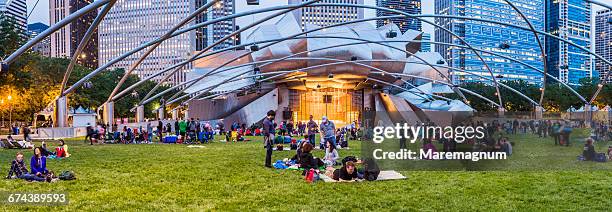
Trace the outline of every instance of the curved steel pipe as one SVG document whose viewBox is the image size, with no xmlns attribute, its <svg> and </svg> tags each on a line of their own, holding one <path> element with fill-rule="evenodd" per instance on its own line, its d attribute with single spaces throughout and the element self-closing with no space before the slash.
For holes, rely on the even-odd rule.
<svg viewBox="0 0 612 212">
<path fill-rule="evenodd" d="M 494 23 L 507 26 L 519 28 L 526 30 L 531 30 L 520 26 L 510 25 L 506 23 L 499 22 L 488 20 L 467 17 L 451 16 L 435 15 L 417 15 L 423 17 L 438 17 L 443 18 L 464 19 L 475 20 Z M 265 11 L 270 10 L 270 11 L 284 9 L 288 6 L 278 6 L 280 7 L 275 7 L 262 9 L 254 11 L 249 11 L 248 14 L 237 14 L 230 16 L 225 17 L 222 19 L 228 19 L 251 14 L 260 13 Z M 562 40 L 562 41 L 567 42 L 571 45 L 575 46 L 581 49 L 581 47 L 566 40 L 544 32 L 539 31 L 537 32 L 547 36 Z M 196 28 L 209 23 L 204 23 L 199 26 L 195 26 L 179 32 L 172 35 L 174 36 Z M 212 23 L 217 21 L 217 19 L 210 21 Z M 319 4 L 315 4 L 308 7 L 316 6 Z M 589 52 L 591 55 L 595 53 Z M 588 51 L 588 50 L 582 48 L 582 49 Z"/>
<path fill-rule="evenodd" d="M 162 42 L 170 38 L 173 33 L 182 27 L 186 24 L 192 21 L 192 19 L 201 13 L 207 10 L 220 0 L 212 0 L 199 8 L 184 18 L 177 24 L 168 31 L 158 38 L 161 42 L 156 43 L 147 49 L 140 57 L 136 62 L 131 65 L 117 84 L 109 96 L 106 102 L 110 102 L 112 98 L 124 83 L 128 77 L 154 50 L 162 44 Z"/>
<path fill-rule="evenodd" d="M 77 59 L 80 55 L 83 50 L 87 45 L 94 33 L 97 29 L 99 25 L 110 10 L 116 2 L 116 0 L 111 0 L 100 12 L 96 17 L 90 26 L 81 40 L 73 55 L 64 75 L 61 86 L 60 90 L 60 94 L 64 92 L 65 87 L 77 61 Z"/>
<path fill-rule="evenodd" d="M 99 0 L 93 2 L 86 6 L 69 15 L 60 21 L 53 25 L 48 28 L 22 46 L 2 61 L 8 64 L 13 63 L 16 58 L 20 56 L 27 51 L 36 44 L 40 42 L 44 39 L 51 34 L 84 15 L 110 2 L 112 0 Z"/>
<path fill-rule="evenodd" d="M 570 91 L 582 101 L 587 104 L 587 100 L 582 96 L 574 89 L 571 86 L 555 77 L 533 66 L 521 61 L 511 57 L 501 54 L 477 48 L 476 50 L 484 53 L 500 57 L 520 64 L 526 67 L 534 70 L 546 75 L 570 90 Z M 440 42 L 424 41 L 413 41 L 416 42 L 429 43 L 443 45 L 453 46 L 461 48 L 465 48 L 465 46 L 456 44 Z"/>
<path fill-rule="evenodd" d="M 198 53 L 193 56 L 192 59 L 199 56 L 203 54 L 207 51 L 218 45 L 222 42 L 244 31 L 276 17 L 293 11 L 293 10 L 322 1 L 320 0 L 310 0 L 310 1 L 295 5 L 294 5 L 288 9 L 284 10 L 278 12 L 261 19 L 258 21 L 250 24 L 228 35 L 216 42 L 212 45 L 207 47 Z M 188 88 L 194 85 L 197 81 L 187 85 L 180 91 L 174 95 L 169 98 L 169 101 L 173 100 L 180 93 L 184 91 Z M 185 65 L 182 65 L 176 68 L 182 68 Z M 222 67 L 226 65 L 222 65 Z M 229 60 L 232 61 L 234 60 Z"/>
<path fill-rule="evenodd" d="M 545 51 L 545 49 L 540 41 L 538 33 L 535 31 L 535 27 L 533 25 L 520 9 L 519 9 L 512 3 L 508 0 L 503 0 L 516 11 L 528 25 L 530 29 L 533 33 L 538 44 L 540 49 L 543 63 L 543 67 L 544 73 L 548 73 L 547 68 L 547 59 Z M 546 88 L 546 84 L 547 79 L 546 74 L 544 74 L 542 88 L 539 103 L 540 106 L 544 100 L 544 96 Z"/>
<path fill-rule="evenodd" d="M 255 43 L 268 43 L 274 40 L 274 42 L 270 44 L 265 46 L 273 45 L 280 41 L 284 41 L 292 39 L 315 38 L 331 38 L 346 39 L 364 41 L 375 44 L 384 46 L 401 51 L 407 54 L 409 54 L 422 61 L 426 61 L 418 56 L 412 53 L 402 49 L 392 46 L 388 45 L 383 42 L 374 41 L 358 38 L 347 37 L 335 36 L 313 36 L 309 37 L 307 36 L 305 37 L 296 37 L 276 39 L 256 42 L 249 44 L 242 44 L 241 46 L 251 45 Z M 305 51 L 294 54 L 275 60 L 276 62 L 281 61 L 292 56 L 325 49 L 333 48 L 334 46 L 329 47 L 313 50 Z M 223 71 L 227 71 L 227 68 L 221 71 L 215 72 L 224 66 L 221 66 L 200 77 L 198 77 L 198 81 L 209 75 L 218 73 Z M 232 47 L 216 51 L 196 58 L 197 59 L 205 57 L 236 48 L 237 47 Z M 430 66 L 435 70 L 442 76 L 446 78 L 451 82 L 453 82 L 435 67 Z M 147 104 L 144 102 L 149 102 L 145 99 L 154 91 L 153 88 L 140 104 Z M 306 32 L 298 33 L 299 35 L 309 33 L 315 30 L 311 30 Z M 122 92 L 121 94 L 127 93 L 127 90 L 131 88 L 134 89 L 131 87 Z M 369 19 L 358 20 L 361 21 L 369 21 Z M 350 24 L 350 22 L 346 22 L 341 25 Z M 172 89 L 177 88 L 181 86 L 173 86 Z M 272 63 L 268 63 L 263 66 L 271 64 Z M 324 28 L 321 28 L 317 30 L 321 30 Z M 356 45 L 354 44 L 347 44 L 350 45 Z M 328 27 L 334 27 L 334 25 Z M 243 67 L 242 65 L 237 67 Z M 341 46 L 346 46 L 344 45 L 338 45 Z M 243 57 L 240 56 L 236 58 Z"/>
<path fill-rule="evenodd" d="M 379 71 L 380 74 L 399 75 L 406 76 L 423 79 L 427 79 L 432 81 L 436 81 L 436 80 L 429 78 L 418 76 L 396 73 L 391 73 L 359 62 L 366 61 L 374 61 L 372 60 L 349 61 L 337 59 L 323 58 L 293 58 L 291 59 L 304 60 L 311 59 L 322 60 L 341 61 L 337 63 L 331 63 L 314 66 L 309 67 L 296 70 L 292 72 L 301 72 L 305 70 L 321 67 L 329 66 L 344 63 L 349 63 L 369 68 Z M 206 92 L 211 90 L 219 86 L 224 83 L 226 83 L 232 79 L 229 79 L 217 84 L 213 88 L 203 89 L 195 92 L 199 92 L 205 90 L 207 90 L 185 101 L 187 102 L 191 100 L 195 99 Z M 527 99 L 531 102 L 537 105 L 537 103 L 526 96 L 508 86 L 503 86 Z M 170 104 L 174 103 L 178 100 L 188 97 L 193 94 L 187 94 L 176 99 L 170 102 L 165 103 Z M 455 87 L 455 85 L 450 83 L 446 83 L 441 81 L 438 82 Z M 486 80 L 490 80 L 485 77 L 481 76 L 475 75 L 476 76 L 484 78 Z M 408 62 L 406 61 L 396 60 L 399 62 Z M 241 74 L 245 74 L 249 72 L 249 71 L 241 73 Z M 394 60 L 386 60 L 389 61 L 396 61 Z M 500 93 L 498 96 L 502 95 Z M 427 63 L 426 61 L 423 62 Z"/>
</svg>

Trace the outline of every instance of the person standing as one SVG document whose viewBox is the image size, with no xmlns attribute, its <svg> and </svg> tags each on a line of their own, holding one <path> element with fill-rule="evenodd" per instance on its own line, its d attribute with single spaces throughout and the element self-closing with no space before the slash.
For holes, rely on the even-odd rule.
<svg viewBox="0 0 612 212">
<path fill-rule="evenodd" d="M 315 144 L 315 136 L 316 130 L 318 127 L 317 123 L 313 120 L 313 116 L 311 115 L 310 114 L 309 121 L 307 124 L 308 132 L 308 140 L 310 144 L 314 146 Z"/>
<path fill-rule="evenodd" d="M 179 134 L 179 120 L 175 120 L 174 124 L 174 128 L 176 136 L 180 135 Z"/>
<path fill-rule="evenodd" d="M 179 123 L 179 135 L 180 135 L 184 138 L 186 136 L 186 132 L 188 128 L 187 129 L 188 125 L 188 121 L 186 120 L 181 120 Z"/>
<path fill-rule="evenodd" d="M 271 110 L 267 112 L 266 118 L 264 118 L 263 123 L 263 129 L 264 141 L 266 149 L 266 153 L 265 164 L 266 167 L 270 168 L 272 167 L 271 163 L 272 151 L 272 144 L 274 137 L 275 132 L 274 123 L 275 111 Z"/>
<path fill-rule="evenodd" d="M 334 148 L 336 146 L 335 127 L 334 123 L 332 121 L 328 120 L 326 116 L 323 116 L 322 118 L 322 122 L 320 126 L 321 139 L 322 138 L 324 138 L 325 141 L 329 141 L 333 144 Z"/>
<path fill-rule="evenodd" d="M 158 120 L 157 131 L 157 135 L 160 140 L 161 141 L 163 133 L 163 123 L 161 119 Z"/>
</svg>

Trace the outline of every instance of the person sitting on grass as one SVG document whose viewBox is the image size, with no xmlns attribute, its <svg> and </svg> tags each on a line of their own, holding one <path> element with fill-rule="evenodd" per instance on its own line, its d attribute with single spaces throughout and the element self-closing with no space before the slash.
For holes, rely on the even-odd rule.
<svg viewBox="0 0 612 212">
<path fill-rule="evenodd" d="M 282 134 L 277 136 L 276 136 L 274 140 L 274 144 L 283 144 L 284 142 L 284 134 Z"/>
<path fill-rule="evenodd" d="M 505 137 L 501 139 L 500 140 L 501 151 L 506 153 L 508 157 L 512 155 L 512 144 L 508 141 L 508 137 Z"/>
<path fill-rule="evenodd" d="M 64 140 L 60 138 L 58 147 L 56 147 L 56 157 L 61 158 L 66 158 L 70 156 L 70 154 L 68 152 L 68 145 L 66 145 Z"/>
<path fill-rule="evenodd" d="M 337 151 L 335 146 L 329 141 L 327 141 L 326 144 L 325 154 L 324 158 L 324 162 L 326 165 L 327 166 L 333 166 L 337 164 L 337 161 L 340 157 Z"/>
<path fill-rule="evenodd" d="M 19 145 L 20 146 L 25 149 L 30 149 L 34 148 L 34 144 L 32 144 L 32 142 L 25 140 L 20 140 L 22 141 L 17 141 L 17 142 Z"/>
<path fill-rule="evenodd" d="M 593 139 L 589 138 L 588 138 L 584 146 L 583 153 L 584 159 L 587 161 L 593 161 L 593 158 L 594 160 L 596 154 L 595 149 L 593 145 Z"/>
<path fill-rule="evenodd" d="M 41 147 L 42 151 L 42 155 L 48 157 L 51 155 L 52 155 L 56 154 L 50 151 L 48 151 L 47 146 L 45 142 L 46 141 L 42 141 Z"/>
<path fill-rule="evenodd" d="M 308 141 L 308 137 L 309 136 L 305 135 L 305 139 L 302 139 L 301 142 L 298 143 L 298 146 L 296 150 L 296 155 L 295 155 L 290 159 L 296 161 L 296 164 L 300 164 L 300 157 L 303 151 L 303 149 L 306 143 L 310 143 Z"/>
<path fill-rule="evenodd" d="M 49 172 L 46 167 L 46 157 L 42 155 L 42 152 L 40 147 L 38 147 L 34 149 L 34 154 L 31 159 L 30 164 L 31 174 L 33 174 L 39 177 L 46 177 Z"/>
<path fill-rule="evenodd" d="M 9 179 L 23 179 L 29 181 L 40 181 L 38 182 L 46 181 L 50 181 L 50 178 L 40 177 L 29 173 L 29 172 L 25 165 L 23 158 L 24 156 L 22 152 L 17 152 L 16 155 L 15 160 L 12 161 L 10 170 L 6 178 Z"/>
<path fill-rule="evenodd" d="M 292 139 L 290 135 L 291 134 L 285 133 L 283 139 L 283 143 L 291 143 Z"/>
<path fill-rule="evenodd" d="M 304 169 L 304 172 L 301 174 L 304 175 L 311 169 L 318 169 L 319 166 L 323 165 L 323 162 L 319 159 L 314 157 L 311 152 L 313 150 L 313 146 L 309 143 L 305 143 L 302 149 L 302 152 L 299 159 L 300 163 L 300 167 Z"/>
<path fill-rule="evenodd" d="M 356 180 L 358 177 L 357 170 L 356 172 L 355 163 L 352 161 L 348 161 L 342 168 L 334 170 L 333 173 L 332 179 L 342 182 L 350 182 Z"/>
</svg>

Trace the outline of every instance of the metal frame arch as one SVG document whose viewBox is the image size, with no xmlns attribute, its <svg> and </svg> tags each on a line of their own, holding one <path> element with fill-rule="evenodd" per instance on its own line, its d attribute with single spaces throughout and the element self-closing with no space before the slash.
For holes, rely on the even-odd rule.
<svg viewBox="0 0 612 212">
<path fill-rule="evenodd" d="M 235 36 L 240 33 L 269 20 L 281 15 L 292 12 L 293 10 L 301 8 L 315 3 L 322 0 L 309 0 L 311 1 L 304 2 L 300 4 L 293 5 L 287 9 L 278 12 L 270 15 L 246 26 L 239 29 L 239 30 L 235 31 L 219 40 L 215 42 L 211 45 L 202 50 L 191 58 L 194 58 L 202 54 L 223 42 L 228 39 Z M 188 84 L 183 90 L 182 89 L 179 93 L 190 87 L 198 81 Z M 170 100 L 174 99 L 176 96 L 175 94 L 168 99 Z M 183 64 L 176 69 L 184 67 Z"/>
<path fill-rule="evenodd" d="M 496 86 L 495 87 L 498 93 L 500 93 L 498 83 L 494 75 L 492 70 L 486 62 L 478 52 L 474 50 L 472 46 L 466 41 L 455 33 L 443 27 L 421 17 L 417 16 L 401 11 L 393 9 L 375 6 L 363 5 L 350 5 L 359 8 L 365 8 L 377 10 L 381 10 L 401 14 L 407 17 L 417 19 L 430 25 L 436 28 L 438 28 L 447 32 L 459 40 L 471 49 L 474 53 L 482 62 L 486 68 L 489 72 Z M 342 6 L 350 6 L 345 4 L 316 4 L 319 5 Z M 498 95 L 498 100 L 501 107 L 500 109 L 504 109 L 502 99 Z"/>
<path fill-rule="evenodd" d="M 143 44 L 115 58 L 101 66 L 84 77 L 78 81 L 65 91 L 62 95 L 65 95 L 71 92 L 87 80 L 108 68 L 112 65 L 136 53 L 137 52 L 157 43 L 163 41 L 156 39 L 154 39 Z M 230 19 L 261 13 L 289 8 L 289 6 L 276 6 L 274 7 L 266 8 L 248 11 L 219 18 L 211 20 L 188 27 L 184 29 L 179 30 L 174 33 L 172 33 L 171 38 L 193 30 L 212 24 Z M 103 0 L 108 1 L 110 0 Z"/>
<path fill-rule="evenodd" d="M 107 4 L 106 4 L 102 10 L 98 14 L 86 32 L 84 36 L 81 40 L 74 53 L 64 75 L 61 85 L 60 92 L 60 96 L 65 89 L 65 87 L 77 61 L 78 58 L 88 43 L 102 21 L 115 4 L 117 0 L 112 0 Z"/>
<path fill-rule="evenodd" d="M 546 73 L 548 73 L 547 62 L 547 56 L 545 50 L 545 48 L 543 47 L 538 34 L 535 30 L 532 23 L 531 22 L 524 14 L 524 13 L 511 2 L 508 0 L 504 0 L 505 2 L 517 12 L 528 25 L 530 29 L 533 33 L 540 49 L 543 63 L 543 68 L 544 74 L 542 88 L 539 103 L 539 105 L 541 105 L 544 99 L 545 89 L 546 91 L 547 78 Z"/>
<path fill-rule="evenodd" d="M 117 84 L 109 96 L 106 102 L 110 102 L 112 97 L 118 91 L 128 77 L 151 53 L 165 41 L 170 38 L 172 34 L 186 24 L 190 22 L 198 15 L 199 15 L 205 11 L 207 11 L 203 14 L 207 14 L 209 11 L 208 9 L 218 2 L 220 0 L 211 0 L 211 1 L 192 12 L 186 17 L 181 20 L 178 24 L 174 25 L 171 29 L 167 31 L 161 36 L 156 40 L 161 40 L 150 47 L 138 58 L 136 62 L 132 63 L 127 70 L 124 75 Z"/>
<path fill-rule="evenodd" d="M 582 101 L 587 104 L 587 100 L 582 96 L 574 89 L 566 83 L 561 81 L 548 73 L 546 73 L 539 69 L 533 66 L 514 58 L 501 54 L 486 50 L 476 48 L 476 50 L 484 53 L 500 57 L 505 59 L 510 60 L 526 67 L 532 69 L 541 73 L 546 74 L 546 76 L 550 77 L 557 82 L 567 88 L 576 96 Z M 465 48 L 465 46 L 456 44 L 440 42 L 426 41 L 414 41 L 417 42 L 430 43 L 434 44 L 445 45 L 453 46 L 461 48 Z"/>
<path fill-rule="evenodd" d="M 7 57 L 2 62 L 9 64 L 13 62 L 16 58 L 20 56 L 27 51 L 33 46 L 43 40 L 48 36 L 58 30 L 62 28 L 66 25 L 79 18 L 87 13 L 92 11 L 110 2 L 112 0 L 97 0 L 69 15 L 38 35 L 29 41 Z"/>
<path fill-rule="evenodd" d="M 381 69 L 374 67 L 362 63 L 360 62 L 367 61 L 371 60 L 354 61 L 350 61 L 338 59 L 324 58 L 297 58 L 301 60 L 304 59 L 328 60 L 335 61 L 340 61 L 337 63 L 330 63 L 298 69 L 291 72 L 301 72 L 305 70 L 333 65 L 340 63 L 349 63 L 373 69 L 378 71 L 383 74 L 385 73 L 393 76 L 395 75 L 399 75 L 417 78 L 424 79 L 432 81 L 437 81 L 444 84 L 449 85 L 454 87 L 453 83 L 446 83 L 442 81 L 432 79 L 420 76 L 387 72 Z M 231 81 L 231 78 L 223 82 L 219 83 L 211 89 L 202 89 L 193 93 L 202 92 L 202 93 L 198 94 L 187 100 L 185 102 L 195 99 L 206 92 L 211 90 L 219 86 L 224 83 Z M 190 96 L 195 94 L 187 94 L 176 99 L 166 103 L 167 104 L 171 104 Z M 525 96 L 523 96 L 535 104 L 538 103 Z M 367 79 L 373 79 L 375 78 L 367 77 Z M 399 62 L 408 62 L 406 61 L 398 61 Z M 466 90 L 465 88 L 461 90 Z M 202 90 L 207 90 L 203 92 Z M 490 101 L 492 100 L 484 99 Z M 242 72 L 245 73 L 247 72 Z"/>
<path fill-rule="evenodd" d="M 300 35 L 309 33 L 313 31 L 322 30 L 326 28 L 318 28 L 320 29 L 311 30 L 304 32 L 300 33 L 296 36 L 286 38 L 274 39 L 239 45 L 242 46 L 246 46 L 259 43 L 268 43 L 272 41 L 274 42 L 268 45 L 264 45 L 264 47 L 270 46 L 280 42 L 293 39 L 316 38 L 331 38 L 344 39 L 364 41 L 367 43 L 371 43 L 384 46 L 398 50 L 411 55 L 420 60 L 425 61 L 422 58 L 412 53 L 402 49 L 392 46 L 385 44 L 385 41 L 374 41 L 358 38 L 335 36 L 312 36 L 296 37 Z M 333 48 L 341 46 L 356 45 L 355 43 L 351 43 L 351 44 L 335 46 L 327 47 L 308 51 L 304 51 L 284 57 L 279 59 L 271 60 L 269 61 L 282 61 L 283 59 L 291 57 L 300 54 L 327 49 Z M 233 60 L 219 67 L 216 68 L 210 72 L 205 75 L 198 78 L 200 80 L 210 75 L 229 70 L 230 69 L 221 69 L 226 65 L 232 62 Z M 236 47 L 229 47 L 224 49 L 218 50 L 196 58 L 195 59 L 203 58 L 209 56 L 222 52 L 232 50 Z M 440 74 L 444 76 L 435 66 L 430 66 Z M 244 56 L 252 52 L 249 52 L 235 58 L 233 59 L 235 60 Z M 356 22 L 370 21 L 370 19 L 363 19 Z M 337 25 L 351 24 L 346 22 Z M 173 86 L 172 89 L 178 88 L 180 86 Z M 125 90 L 121 93 L 124 94 L 128 92 Z M 146 100 L 144 100 L 140 103 L 149 102 Z M 386 17 L 373 18 L 375 19 L 386 18 Z M 327 26 L 330 28 L 338 25 Z M 243 67 L 242 65 L 234 67 Z M 446 77 L 449 81 L 451 80 L 447 77 Z M 177 92 L 179 93 L 185 90 L 184 90 Z M 151 94 L 152 90 L 148 93 Z M 126 89 L 134 89 L 130 87 L 130 88 Z M 268 63 L 267 65 L 272 63 Z M 145 99 L 147 98 L 145 95 Z"/>
<path fill-rule="evenodd" d="M 329 47 L 306 51 L 301 52 L 291 55 L 278 59 L 271 60 L 265 61 L 260 61 L 252 63 L 245 64 L 221 70 L 217 72 L 211 74 L 215 74 L 221 72 L 228 71 L 232 69 L 251 65 L 268 62 L 265 65 L 272 63 L 267 61 L 272 61 L 276 62 L 281 61 L 289 57 L 309 52 L 332 48 L 340 46 L 355 45 L 360 44 L 371 43 L 389 46 L 382 43 L 393 42 L 401 42 L 399 41 L 372 41 L 364 39 L 353 38 L 349 37 L 329 36 L 311 36 L 310 38 L 340 38 L 364 41 L 367 42 L 362 42 L 346 44 L 342 45 L 331 46 Z M 504 84 L 503 86 L 527 99 L 535 105 L 540 105 L 528 97 L 524 96 L 523 94 Z M 485 79 L 490 80 L 484 77 L 470 73 L 464 70 L 463 72 Z M 144 104 L 148 103 L 152 99 L 159 97 L 157 96 L 143 101 Z M 431 66 L 430 62 L 425 64 L 435 69 L 436 65 Z M 181 84 L 170 89 L 175 89 L 175 88 L 183 85 Z M 290 38 L 293 39 L 302 39 L 301 38 Z M 400 62 L 407 62 L 405 61 L 397 61 Z M 413 42 L 419 42 L 418 40 Z M 391 46 L 391 48 L 397 48 Z M 405 52 L 405 50 L 399 50 Z M 411 54 L 413 53 L 407 52 Z M 442 67 L 444 66 L 439 66 Z M 447 68 L 449 67 L 444 67 Z M 450 68 L 453 69 L 455 68 Z M 456 69 L 459 70 L 461 69 Z"/>
</svg>

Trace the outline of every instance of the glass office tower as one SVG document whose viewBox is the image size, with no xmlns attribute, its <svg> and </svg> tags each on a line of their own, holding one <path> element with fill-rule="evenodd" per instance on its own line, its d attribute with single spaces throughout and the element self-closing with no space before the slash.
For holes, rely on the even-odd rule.
<svg viewBox="0 0 612 212">
<path fill-rule="evenodd" d="M 489 51 L 507 56 L 524 62 L 539 69 L 544 68 L 541 56 L 541 51 L 537 43 L 533 32 L 512 27 L 471 20 L 436 18 L 436 23 L 453 32 L 464 39 L 475 48 Z M 508 5 L 504 1 L 492 0 L 435 0 L 435 14 L 473 17 L 497 21 L 527 27 L 527 23 Z M 490 78 L 490 74 L 478 57 L 471 50 L 445 45 L 436 45 L 435 51 L 440 53 L 452 67 L 465 70 L 465 72 L 457 71 L 452 71 L 453 79 L 456 83 L 483 80 L 475 75 L 484 76 Z M 538 84 L 542 82 L 544 76 L 539 72 L 507 59 L 482 53 L 483 57 L 493 71 L 495 76 L 502 80 L 522 80 Z M 513 0 L 512 2 L 525 14 L 537 30 L 544 30 L 544 0 Z M 435 41 L 440 42 L 464 45 L 460 40 L 443 30 L 435 28 Z"/>
<path fill-rule="evenodd" d="M 546 31 L 556 36 L 566 39 L 587 49 L 591 49 L 591 5 L 584 0 L 546 0 L 546 8 L 547 12 L 546 23 Z M 579 84 L 580 79 L 592 76 L 592 58 L 588 53 L 566 43 L 552 38 L 547 38 L 546 41 L 548 72 L 564 82 L 571 84 Z"/>
</svg>

